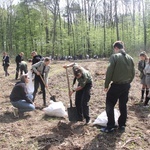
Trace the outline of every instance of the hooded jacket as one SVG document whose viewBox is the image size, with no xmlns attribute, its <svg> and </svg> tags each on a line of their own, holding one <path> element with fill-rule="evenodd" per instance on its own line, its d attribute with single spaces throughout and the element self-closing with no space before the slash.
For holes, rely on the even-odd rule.
<svg viewBox="0 0 150 150">
<path fill-rule="evenodd" d="M 12 91 L 10 95 L 10 101 L 15 102 L 21 100 L 26 100 L 26 102 L 31 103 L 33 103 L 31 99 L 30 100 L 28 96 L 27 98 L 27 93 L 28 95 L 26 84 L 23 82 L 17 82 Z"/>
</svg>

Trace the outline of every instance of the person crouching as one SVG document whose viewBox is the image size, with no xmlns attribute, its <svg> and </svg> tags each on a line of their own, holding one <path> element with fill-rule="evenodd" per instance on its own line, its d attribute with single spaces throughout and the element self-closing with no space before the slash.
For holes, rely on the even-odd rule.
<svg viewBox="0 0 150 150">
<path fill-rule="evenodd" d="M 10 98 L 11 104 L 15 107 L 14 109 L 14 113 L 15 117 L 20 117 L 24 115 L 24 112 L 32 111 L 35 110 L 35 106 L 32 100 L 33 100 L 33 95 L 29 94 L 28 94 L 26 85 L 29 81 L 29 79 L 28 74 L 27 76 L 26 74 L 21 76 L 21 81 L 17 82 L 13 89 L 12 90 L 11 95 L 10 93 Z"/>
</svg>

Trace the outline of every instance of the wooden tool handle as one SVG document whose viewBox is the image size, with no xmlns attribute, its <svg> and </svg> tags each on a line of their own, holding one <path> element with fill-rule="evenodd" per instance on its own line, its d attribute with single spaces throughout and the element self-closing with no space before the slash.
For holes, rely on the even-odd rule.
<svg viewBox="0 0 150 150">
<path fill-rule="evenodd" d="M 72 100 L 70 94 L 70 90 L 71 92 L 70 88 L 70 84 L 69 80 L 68 71 L 66 67 L 66 73 L 68 86 L 68 93 L 70 101 L 70 107 L 72 107 Z"/>
</svg>

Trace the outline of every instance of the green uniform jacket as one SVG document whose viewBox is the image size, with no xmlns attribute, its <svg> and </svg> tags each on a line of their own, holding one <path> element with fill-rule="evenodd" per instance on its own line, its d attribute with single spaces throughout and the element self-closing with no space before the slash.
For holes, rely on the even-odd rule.
<svg viewBox="0 0 150 150">
<path fill-rule="evenodd" d="M 85 69 L 82 67 L 81 66 L 82 74 L 81 78 L 78 78 L 77 80 L 79 84 L 79 86 L 84 87 L 86 84 L 91 83 L 92 85 L 92 77 L 89 71 Z M 78 65 L 76 62 L 73 67 L 73 72 L 77 67 L 78 69 Z"/>
<path fill-rule="evenodd" d="M 92 83 L 92 78 L 89 72 L 90 71 L 88 71 L 84 69 L 82 69 L 82 77 L 77 79 L 78 83 L 79 81 L 79 86 L 84 87 L 86 84 L 91 83 Z"/>
<path fill-rule="evenodd" d="M 126 54 L 125 55 L 120 52 L 115 54 L 114 54 L 110 57 L 109 64 L 108 68 L 107 69 L 105 83 L 105 88 L 108 88 L 111 81 L 114 83 L 119 84 L 131 83 L 135 75 L 135 72 L 133 59 L 130 55 Z"/>
</svg>

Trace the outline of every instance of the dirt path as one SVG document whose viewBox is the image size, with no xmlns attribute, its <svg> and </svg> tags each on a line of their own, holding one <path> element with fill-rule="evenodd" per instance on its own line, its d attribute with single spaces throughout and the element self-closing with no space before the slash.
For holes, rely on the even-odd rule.
<svg viewBox="0 0 150 150">
<path fill-rule="evenodd" d="M 1 68 L 0 75 L 0 103 L 1 101 L 0 110 L 0 149 L 3 150 L 70 150 L 150 150 L 150 109 L 143 108 L 139 102 L 140 98 L 140 82 L 138 76 L 138 71 L 131 88 L 128 105 L 128 118 L 126 131 L 123 134 L 117 131 L 110 134 L 105 134 L 100 132 L 99 127 L 85 126 L 84 123 L 76 123 L 72 124 L 66 119 L 50 117 L 45 116 L 42 110 L 38 109 L 34 112 L 26 113 L 25 117 L 17 119 L 13 115 L 11 105 L 9 101 L 9 95 L 16 81 L 14 79 L 15 70 L 15 66 L 12 64 L 9 69 L 11 75 L 8 77 L 3 77 L 3 71 Z M 92 74 L 94 83 L 94 88 L 92 93 L 92 97 L 90 103 L 90 113 L 93 122 L 99 114 L 105 109 L 105 92 L 103 91 L 103 87 L 106 69 L 107 65 L 107 61 L 101 60 L 103 61 L 89 62 L 80 62 L 82 66 L 83 66 L 90 70 Z M 49 78 L 49 88 L 52 93 L 56 95 L 58 101 L 62 101 L 67 109 L 69 101 L 65 71 L 62 67 L 62 64 L 69 62 L 61 62 L 59 63 L 55 63 L 51 65 L 51 72 Z M 37 94 L 36 101 L 36 105 L 40 107 L 42 106 L 42 96 Z M 70 68 L 69 73 L 70 82 L 73 78 L 72 71 Z M 49 100 L 49 96 L 47 93 L 47 101 Z"/>
</svg>

